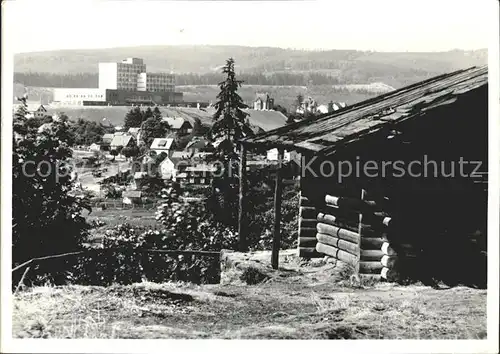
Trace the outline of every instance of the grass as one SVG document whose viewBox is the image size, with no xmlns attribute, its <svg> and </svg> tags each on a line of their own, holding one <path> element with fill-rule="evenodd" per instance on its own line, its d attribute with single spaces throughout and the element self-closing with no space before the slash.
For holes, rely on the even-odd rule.
<svg viewBox="0 0 500 354">
<path fill-rule="evenodd" d="M 151 229 L 155 230 L 163 227 L 158 223 L 155 217 L 156 209 L 146 210 L 138 208 L 134 209 L 117 209 L 111 208 L 103 210 L 97 210 L 97 208 L 93 208 L 93 212 L 86 216 L 87 222 L 97 221 L 101 221 L 105 223 L 104 225 L 93 229 L 89 238 L 89 242 L 94 243 L 101 243 L 106 231 L 113 228 L 118 225 L 127 223 L 134 227 L 142 230 Z"/>
<path fill-rule="evenodd" d="M 158 284 L 147 282 L 125 286 L 97 287 L 91 286 L 39 287 L 20 292 L 14 295 L 13 336 L 19 338 L 150 338 L 301 339 L 484 339 L 486 335 L 486 291 L 461 287 L 439 290 L 420 285 L 402 286 L 384 283 L 364 288 L 354 288 L 339 281 L 339 265 L 328 263 L 310 266 L 301 262 L 289 252 L 282 252 L 279 270 L 272 270 L 268 264 L 261 264 L 267 253 L 255 253 L 243 258 L 259 261 L 259 269 L 268 279 L 255 285 L 248 285 L 240 280 L 213 285 L 198 285 L 183 283 L 170 283 Z M 243 273 L 244 269 L 231 266 L 226 271 Z"/>
</svg>

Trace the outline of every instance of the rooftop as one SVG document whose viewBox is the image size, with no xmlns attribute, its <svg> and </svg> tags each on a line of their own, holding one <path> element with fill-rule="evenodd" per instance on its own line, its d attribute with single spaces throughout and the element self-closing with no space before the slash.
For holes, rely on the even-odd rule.
<svg viewBox="0 0 500 354">
<path fill-rule="evenodd" d="M 164 120 L 162 121 L 166 121 L 172 129 L 181 129 L 181 127 L 185 124 L 189 124 L 191 127 L 192 125 L 189 121 L 184 119 L 185 118 L 177 117 L 167 117 L 162 119 Z"/>
<path fill-rule="evenodd" d="M 47 111 L 43 105 L 39 103 L 28 103 L 27 106 L 27 111 L 30 112 L 34 112 L 39 110 L 43 112 L 47 112 Z"/>
<path fill-rule="evenodd" d="M 243 141 L 248 144 L 264 146 L 268 148 L 277 147 L 300 150 L 323 154 L 333 153 L 339 147 L 354 141 L 360 140 L 390 125 L 394 125 L 412 118 L 418 117 L 428 110 L 455 102 L 459 96 L 486 85 L 488 81 L 488 68 L 484 66 L 461 70 L 435 77 L 376 97 L 356 104 L 323 117 L 291 124 L 268 132 L 252 138 L 248 138 Z"/>
<path fill-rule="evenodd" d="M 127 146 L 133 138 L 131 135 L 117 135 L 115 134 L 110 144 L 112 146 Z"/>
<path fill-rule="evenodd" d="M 168 150 L 171 148 L 174 141 L 174 139 L 170 138 L 155 138 L 152 143 L 150 148 L 153 150 L 162 150 L 160 149 Z"/>
</svg>

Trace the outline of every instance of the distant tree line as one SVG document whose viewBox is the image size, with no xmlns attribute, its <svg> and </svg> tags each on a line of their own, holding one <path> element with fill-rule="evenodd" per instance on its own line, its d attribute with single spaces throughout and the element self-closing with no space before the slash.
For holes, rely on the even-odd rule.
<svg viewBox="0 0 500 354">
<path fill-rule="evenodd" d="M 44 87 L 53 87 L 76 88 L 98 88 L 98 73 L 85 73 L 63 74 L 32 72 L 23 73 L 15 72 L 14 75 L 14 82 L 22 84 L 25 86 Z"/>
<path fill-rule="evenodd" d="M 414 82 L 438 74 L 419 69 L 390 70 L 374 66 L 368 68 L 364 65 L 363 69 L 352 67 L 340 70 L 325 72 L 291 72 L 281 71 L 267 72 L 264 67 L 261 72 L 239 73 L 238 77 L 248 85 L 298 86 L 356 84 L 380 81 L 387 82 L 406 82 L 410 80 Z M 13 81 L 27 86 L 48 87 L 87 88 L 98 87 L 98 73 L 55 74 L 51 73 L 29 72 L 25 73 L 15 72 Z M 176 85 L 217 85 L 221 79 L 221 73 L 182 73 L 176 75 Z"/>
</svg>

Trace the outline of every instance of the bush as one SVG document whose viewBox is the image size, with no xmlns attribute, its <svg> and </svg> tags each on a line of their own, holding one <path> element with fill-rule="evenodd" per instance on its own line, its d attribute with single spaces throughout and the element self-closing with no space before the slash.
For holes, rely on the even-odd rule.
<svg viewBox="0 0 500 354">
<path fill-rule="evenodd" d="M 118 199 L 122 197 L 122 189 L 121 189 L 117 186 L 112 184 L 108 184 L 103 186 L 105 199 L 106 198 L 111 199 Z"/>
<path fill-rule="evenodd" d="M 187 281 L 195 283 L 218 283 L 220 279 L 220 265 L 218 257 L 195 255 L 171 255 L 163 253 L 145 252 L 152 246 L 164 246 L 155 248 L 173 250 L 175 245 L 169 242 L 173 239 L 165 235 L 164 231 L 142 231 L 127 224 L 123 224 L 106 231 L 103 241 L 104 249 L 93 249 L 82 255 L 74 257 L 51 259 L 39 263 L 32 267 L 27 276 L 25 283 L 32 285 L 41 285 L 48 282 L 57 285 L 70 284 L 93 285 L 107 286 L 115 283 L 122 284 L 129 284 L 142 281 L 144 279 L 155 282 L 176 281 Z"/>
<path fill-rule="evenodd" d="M 270 277 L 257 268 L 253 267 L 247 267 L 243 272 L 240 277 L 240 279 L 249 285 L 255 285 L 261 283 L 266 280 Z"/>
<path fill-rule="evenodd" d="M 235 248 L 236 234 L 234 229 L 221 223 L 209 211 L 206 202 L 185 202 L 181 201 L 179 193 L 179 186 L 174 184 L 170 183 L 168 188 L 162 189 L 162 201 L 157 212 L 157 220 L 166 227 L 165 238 L 159 242 L 168 244 L 175 249 L 194 250 L 213 250 L 218 251 L 224 248 Z"/>
<path fill-rule="evenodd" d="M 21 263 L 32 258 L 79 250 L 87 236 L 89 226 L 81 214 L 84 208 L 90 209 L 88 198 L 80 198 L 74 195 L 75 184 L 71 177 L 71 166 L 69 162 L 72 156 L 71 147 L 74 141 L 65 118 L 61 117 L 60 121 L 45 124 L 39 127 L 34 126 L 30 119 L 26 118 L 26 107 L 21 107 L 14 117 L 14 129 L 17 139 L 13 139 L 13 184 L 12 257 L 13 265 Z M 40 166 L 39 172 L 36 166 Z"/>
<path fill-rule="evenodd" d="M 248 210 L 253 211 L 248 214 L 249 218 L 249 245 L 251 250 L 259 250 L 270 249 L 272 244 L 274 225 L 274 181 L 269 169 L 266 171 L 265 169 L 249 178 L 250 183 L 248 197 Z M 281 223 L 280 227 L 281 233 L 281 248 L 290 248 L 294 246 L 297 239 L 298 218 L 299 191 L 297 186 L 284 186 L 282 194 Z"/>
</svg>

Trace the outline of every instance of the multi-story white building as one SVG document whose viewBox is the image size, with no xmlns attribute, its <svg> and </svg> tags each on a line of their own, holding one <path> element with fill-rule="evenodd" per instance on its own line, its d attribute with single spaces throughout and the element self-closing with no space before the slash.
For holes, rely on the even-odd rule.
<svg viewBox="0 0 500 354">
<path fill-rule="evenodd" d="M 82 105 L 84 101 L 98 102 L 105 103 L 107 98 L 106 90 L 102 89 L 92 89 L 70 88 L 58 88 L 53 91 L 53 102 L 59 102 L 71 105 Z"/>
<path fill-rule="evenodd" d="M 145 64 L 142 59 L 136 58 L 129 58 L 118 63 L 99 63 L 99 89 L 113 89 L 131 91 L 167 92 L 173 92 L 175 89 L 175 84 L 174 75 L 165 73 L 147 73 Z"/>
<path fill-rule="evenodd" d="M 146 72 L 146 65 L 144 64 L 142 59 L 136 58 L 127 58 L 121 62 L 103 63 L 99 63 L 99 89 L 114 89 L 130 91 L 137 91 L 137 83 L 139 74 Z"/>
<path fill-rule="evenodd" d="M 175 80 L 174 75 L 165 73 L 140 73 L 138 77 L 137 88 L 138 91 L 161 92 L 173 92 L 175 89 Z"/>
<path fill-rule="evenodd" d="M 99 63 L 99 75 L 98 88 L 71 89 L 63 88 L 54 89 L 54 102 L 59 104 L 82 105 L 102 105 L 137 104 L 141 103 L 152 104 L 164 104 L 182 102 L 182 93 L 175 92 L 175 78 L 173 74 L 161 73 L 148 73 L 142 58 L 128 58 L 119 62 Z"/>
</svg>

